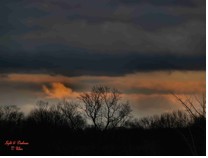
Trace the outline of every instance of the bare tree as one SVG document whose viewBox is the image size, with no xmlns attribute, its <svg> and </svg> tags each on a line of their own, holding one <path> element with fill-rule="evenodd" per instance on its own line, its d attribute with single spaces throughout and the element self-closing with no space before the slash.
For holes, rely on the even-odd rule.
<svg viewBox="0 0 208 158">
<path fill-rule="evenodd" d="M 23 118 L 24 116 L 22 112 L 20 112 L 20 109 L 15 105 L 11 105 L 7 106 L 0 106 L 0 120 L 4 121 L 8 121 L 11 122 L 16 123 L 20 122 Z"/>
<path fill-rule="evenodd" d="M 117 89 L 113 89 L 105 86 L 94 86 L 89 93 L 84 93 L 78 98 L 83 102 L 83 106 L 82 108 L 86 114 L 88 118 L 90 118 L 96 129 L 105 130 L 110 128 L 114 128 L 123 125 L 126 121 L 131 111 L 130 107 L 128 102 L 122 103 L 120 93 Z"/>
<path fill-rule="evenodd" d="M 50 125 L 57 126 L 61 126 L 65 125 L 71 128 L 72 129 L 81 129 L 85 127 L 85 121 L 81 115 L 78 111 L 77 106 L 78 108 L 78 105 L 74 103 L 70 102 L 66 100 L 64 100 L 54 105 L 50 105 L 48 102 L 44 101 L 38 101 L 37 104 L 37 108 L 32 111 L 31 112 L 29 116 L 29 120 L 32 121 L 37 124 L 41 124 L 45 126 L 47 125 L 52 126 Z"/>
<path fill-rule="evenodd" d="M 173 94 L 175 97 L 181 104 L 186 110 L 193 121 L 193 125 L 198 127 L 197 128 L 200 130 L 201 133 L 199 134 L 207 136 L 206 135 L 206 97 L 204 93 L 201 97 L 195 95 L 193 96 L 187 97 L 184 99 L 183 99 L 175 94 Z M 190 147 L 191 152 L 192 150 L 193 155 L 198 155 L 198 154 L 194 138 L 192 133 L 191 128 L 188 128 L 190 137 L 191 137 L 191 142 L 189 142 L 186 140 L 188 140 L 186 136 L 185 135 L 181 133 L 181 134 L 183 137 L 187 142 L 187 143 Z"/>
<path fill-rule="evenodd" d="M 64 100 L 58 104 L 58 106 L 60 109 L 62 113 L 62 114 L 64 117 L 69 123 L 71 128 L 76 129 L 80 129 L 84 128 L 86 123 L 81 114 L 78 110 L 79 105 L 73 102 L 70 102 L 66 100 Z"/>
<path fill-rule="evenodd" d="M 183 99 L 175 94 L 173 94 L 173 95 L 181 104 L 186 110 L 193 119 L 197 119 L 199 118 L 206 119 L 206 96 L 203 94 L 201 98 L 200 97 L 195 95 L 190 97 L 185 97 L 187 98 Z"/>
</svg>

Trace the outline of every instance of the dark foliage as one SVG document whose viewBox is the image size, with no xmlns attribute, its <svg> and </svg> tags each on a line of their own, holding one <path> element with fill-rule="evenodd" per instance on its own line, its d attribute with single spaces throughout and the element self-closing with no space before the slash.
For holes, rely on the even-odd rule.
<svg viewBox="0 0 208 158">
<path fill-rule="evenodd" d="M 205 100 L 197 100 L 200 104 L 201 110 L 196 108 L 192 101 L 189 99 L 185 101 L 176 96 L 188 112 L 183 112 L 179 111 L 171 113 L 166 113 L 159 116 L 155 116 L 138 119 L 127 119 L 131 111 L 128 103 L 121 103 L 118 90 L 110 89 L 106 87 L 93 87 L 91 93 L 84 93 L 79 97 L 84 104 L 84 108 L 79 104 L 64 100 L 56 105 L 49 105 L 47 102 L 39 101 L 36 108 L 26 117 L 16 106 L 0 106 L 0 155 L 70 155 L 159 155 L 206 155 L 206 111 L 205 113 L 206 104 Z M 5 143 L 7 140 L 15 141 L 19 140 L 29 142 L 29 146 L 24 146 L 24 151 L 19 151 L 11 150 L 10 146 L 6 146 Z"/>
<path fill-rule="evenodd" d="M 104 131 L 96 130 L 96 128 L 87 126 L 81 115 L 68 107 L 68 104 L 64 103 L 59 108 L 56 106 L 48 107 L 44 102 L 44 106 L 38 108 L 32 111 L 29 116 L 23 118 L 23 114 L 14 106 L 8 106 L 0 108 L 1 115 L 0 119 L 1 125 L 0 138 L 0 154 L 3 155 L 206 155 L 206 136 L 205 119 L 199 117 L 194 120 L 188 118 L 185 113 L 179 112 L 175 112 L 171 114 L 164 114 L 160 116 L 151 117 L 126 123 L 126 127 L 118 127 L 113 129 L 109 129 Z M 25 146 L 23 151 L 11 151 L 10 148 L 4 145 L 6 140 L 24 140 L 30 142 L 29 146 Z M 74 126 L 71 120 L 75 121 L 80 127 Z M 65 114 L 68 110 L 72 112 Z"/>
</svg>

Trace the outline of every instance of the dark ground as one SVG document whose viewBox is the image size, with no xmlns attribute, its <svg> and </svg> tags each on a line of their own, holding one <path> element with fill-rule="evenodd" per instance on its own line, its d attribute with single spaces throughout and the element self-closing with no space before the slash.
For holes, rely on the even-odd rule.
<svg viewBox="0 0 208 158">
<path fill-rule="evenodd" d="M 6 127 L 0 130 L 0 155 L 38 155 L 59 156 L 70 155 L 74 156 L 79 155 L 96 155 L 100 156 L 105 155 L 153 155 L 167 155 L 171 156 L 178 155 L 182 156 L 185 155 L 206 155 L 206 133 L 205 129 L 197 126 L 188 127 L 184 128 L 164 129 L 126 129 L 122 128 L 113 130 L 103 131 L 97 131 L 93 129 L 89 129 L 81 130 L 74 131 L 67 127 L 53 127 L 26 125 L 16 126 L 11 125 L 10 127 Z M 24 150 L 22 151 L 12 151 L 10 146 L 4 145 L 7 140 L 18 140 L 30 142 L 28 146 L 23 146 Z"/>
</svg>

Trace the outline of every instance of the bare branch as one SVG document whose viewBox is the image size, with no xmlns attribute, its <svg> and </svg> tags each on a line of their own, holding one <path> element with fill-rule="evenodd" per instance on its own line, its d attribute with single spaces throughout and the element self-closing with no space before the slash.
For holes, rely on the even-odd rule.
<svg viewBox="0 0 208 158">
<path fill-rule="evenodd" d="M 114 128 L 122 124 L 121 122 L 125 122 L 125 121 L 131 110 L 129 104 L 124 104 L 119 101 L 121 101 L 120 92 L 116 89 L 112 89 L 108 87 L 104 86 L 94 86 L 89 93 L 83 93 L 79 98 L 83 103 L 84 108 L 82 108 L 86 114 L 91 120 L 94 125 L 94 127 L 101 130 L 105 130 L 109 128 Z"/>
</svg>

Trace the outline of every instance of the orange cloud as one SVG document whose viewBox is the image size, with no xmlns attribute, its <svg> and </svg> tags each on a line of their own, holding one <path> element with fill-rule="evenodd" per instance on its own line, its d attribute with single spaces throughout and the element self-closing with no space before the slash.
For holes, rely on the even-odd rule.
<svg viewBox="0 0 208 158">
<path fill-rule="evenodd" d="M 75 97 L 77 93 L 73 92 L 71 88 L 67 87 L 63 84 L 59 82 L 54 82 L 56 83 L 52 83 L 50 88 L 45 85 L 43 85 L 43 91 L 49 98 L 60 99 L 67 98 L 71 98 Z"/>
<path fill-rule="evenodd" d="M 191 71 L 183 72 L 175 71 L 171 73 L 163 72 L 157 71 L 159 72 L 139 73 L 131 74 L 121 77 L 116 77 L 112 80 L 106 80 L 107 85 L 113 86 L 115 85 L 120 89 L 125 92 L 126 91 L 132 91 L 133 94 L 136 89 L 138 91 L 134 93 L 136 93 L 145 94 L 144 90 L 148 90 L 155 94 L 174 92 L 174 93 L 183 94 L 202 93 L 206 91 L 206 81 L 205 77 L 206 73 L 203 71 L 197 72 Z"/>
<path fill-rule="evenodd" d="M 206 90 L 206 75 L 205 71 L 174 71 L 170 73 L 163 71 L 157 71 L 153 72 L 147 72 L 145 73 L 141 72 L 132 74 L 128 74 L 124 76 L 84 76 L 70 77 L 58 75 L 52 76 L 45 74 L 9 74 L 8 77 L 0 78 L 0 82 L 3 81 L 18 83 L 18 82 L 23 83 L 43 84 L 46 83 L 68 83 L 80 88 L 81 86 L 81 90 L 84 91 L 96 84 L 101 84 L 106 85 L 117 88 L 125 93 L 129 92 L 132 93 L 147 94 L 147 91 L 153 94 L 157 94 L 173 92 L 179 94 L 183 94 L 204 93 Z"/>
<path fill-rule="evenodd" d="M 22 92 L 22 100 L 27 100 L 24 98 L 28 98 L 27 94 L 33 95 L 35 90 L 35 97 L 37 96 L 36 93 L 38 93 L 38 97 L 42 98 L 57 99 L 67 98 L 72 99 L 77 99 L 79 93 L 88 91 L 93 86 L 97 84 L 118 88 L 123 94 L 122 96 L 124 100 L 129 100 L 136 115 L 141 116 L 149 115 L 172 111 L 172 110 L 183 109 L 183 106 L 178 102 L 174 96 L 168 92 L 173 92 L 185 100 L 187 97 L 191 97 L 191 95 L 199 95 L 206 92 L 206 71 L 174 71 L 170 73 L 163 71 L 156 71 L 154 72 L 141 72 L 119 76 L 67 76 L 57 75 L 51 76 L 47 74 L 8 74 L 8 76 L 0 77 L 0 83 L 5 87 L 1 87 L 2 90 L 2 100 L 6 99 L 5 95 L 11 96 L 11 89 L 7 90 L 6 86 L 11 84 L 11 87 L 13 90 L 15 85 L 20 85 L 18 88 L 18 95 Z M 72 89 L 65 85 L 72 85 L 76 89 Z M 39 88 L 42 86 L 42 89 Z"/>
<path fill-rule="evenodd" d="M 6 81 L 15 82 L 32 83 L 50 83 L 59 82 L 63 83 L 68 82 L 72 82 L 73 80 L 69 77 L 64 76 L 60 75 L 57 75 L 53 76 L 46 74 L 9 74 L 8 77 L 2 78 L 0 78 L 0 81 Z"/>
</svg>

